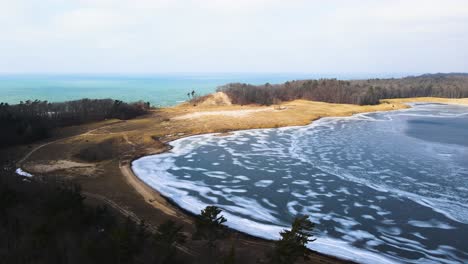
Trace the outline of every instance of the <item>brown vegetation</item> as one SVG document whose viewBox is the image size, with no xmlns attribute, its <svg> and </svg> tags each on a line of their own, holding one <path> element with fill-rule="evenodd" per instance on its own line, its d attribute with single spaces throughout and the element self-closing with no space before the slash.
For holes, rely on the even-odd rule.
<svg viewBox="0 0 468 264">
<path fill-rule="evenodd" d="M 97 162 L 110 159 L 114 157 L 118 156 L 118 148 L 121 143 L 119 143 L 119 139 L 115 138 L 110 138 L 96 144 L 90 144 L 86 147 L 79 150 L 75 157 L 81 160 L 89 162 Z"/>
</svg>

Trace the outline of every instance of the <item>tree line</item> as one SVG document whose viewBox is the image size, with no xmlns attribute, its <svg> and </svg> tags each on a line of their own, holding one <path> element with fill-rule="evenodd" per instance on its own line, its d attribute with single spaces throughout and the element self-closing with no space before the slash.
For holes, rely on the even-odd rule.
<svg viewBox="0 0 468 264">
<path fill-rule="evenodd" d="M 2 263 L 35 263 L 39 264 L 70 263 L 97 263 L 101 264 L 138 263 L 209 263 L 232 264 L 239 263 L 240 259 L 236 252 L 234 245 L 229 252 L 218 247 L 230 232 L 224 224 L 227 220 L 221 215 L 222 210 L 215 206 L 207 206 L 195 219 L 195 230 L 193 234 L 183 232 L 183 227 L 175 222 L 168 220 L 159 225 L 155 230 L 150 230 L 144 222 L 137 223 L 128 218 L 123 218 L 105 207 L 86 204 L 79 186 L 70 181 L 59 180 L 59 178 L 35 176 L 31 178 L 26 178 L 16 175 L 13 166 L 4 165 L 0 170 L 0 259 Z M 281 238 L 274 243 L 274 247 L 262 257 L 254 261 L 265 263 L 289 264 L 308 257 L 310 253 L 306 245 L 313 240 L 314 224 L 305 216 L 295 217 L 290 229 L 280 233 Z M 180 248 L 190 240 L 203 242 L 194 244 L 199 254 L 193 255 L 184 253 Z"/>
<path fill-rule="evenodd" d="M 38 100 L 21 102 L 17 104 L 0 103 L 0 147 L 18 144 L 30 143 L 36 140 L 46 138 L 50 133 L 52 129 L 65 126 L 76 125 L 113 118 L 124 119 L 129 119 L 147 113 L 151 105 L 145 102 L 127 103 L 119 100 L 105 99 L 81 99 L 81 100 L 53 103 Z"/>
<path fill-rule="evenodd" d="M 305 80 L 288 81 L 282 84 L 278 84 L 272 85 L 268 83 L 261 85 L 254 85 L 242 83 L 233 83 L 218 87 L 218 91 L 226 93 L 230 98 L 233 103 L 242 105 L 251 104 L 270 105 L 292 100 L 301 99 L 334 103 L 340 103 L 364 105 L 371 105 L 378 104 L 381 99 L 418 97 L 434 97 L 457 98 L 468 97 L 468 74 L 458 73 L 451 74 L 427 74 L 419 76 L 413 76 L 402 78 L 355 80 L 349 81 L 333 79 Z"/>
</svg>

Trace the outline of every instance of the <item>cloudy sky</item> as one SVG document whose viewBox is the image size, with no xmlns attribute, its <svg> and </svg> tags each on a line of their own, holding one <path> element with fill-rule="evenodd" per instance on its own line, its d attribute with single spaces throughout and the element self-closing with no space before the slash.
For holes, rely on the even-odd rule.
<svg viewBox="0 0 468 264">
<path fill-rule="evenodd" d="M 174 72 L 292 72 L 315 73 L 407 73 L 468 71 L 468 0 L 462 0 L 345 0 L 309 1 L 301 0 L 103 0 L 0 0 L 0 73 L 151 73 Z"/>
</svg>

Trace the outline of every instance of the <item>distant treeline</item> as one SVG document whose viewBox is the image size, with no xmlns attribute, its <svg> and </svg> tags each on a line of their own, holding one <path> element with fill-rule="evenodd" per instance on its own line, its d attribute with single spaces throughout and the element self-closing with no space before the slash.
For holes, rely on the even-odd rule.
<svg viewBox="0 0 468 264">
<path fill-rule="evenodd" d="M 28 101 L 13 105 L 5 103 L 0 103 L 0 147 L 31 142 L 40 139 L 47 137 L 52 129 L 65 126 L 74 125 L 103 120 L 111 118 L 128 119 L 147 113 L 151 105 L 145 102 L 127 103 L 118 100 L 106 99 L 83 99 L 79 100 L 56 103 L 50 103 L 46 101 Z"/>
<path fill-rule="evenodd" d="M 456 73 L 451 74 L 430 74 L 401 78 L 358 80 L 346 81 L 334 79 L 305 80 L 289 81 L 282 84 L 266 84 L 257 86 L 243 83 L 232 83 L 219 87 L 218 90 L 225 93 L 229 96 L 233 103 L 242 105 L 249 104 L 256 104 L 267 105 L 276 104 L 283 101 L 289 101 L 297 99 L 301 99 L 319 101 L 333 103 L 341 103 L 365 105 L 369 105 L 378 104 L 381 99 L 420 97 L 434 97 L 457 98 L 468 97 L 468 74 Z"/>
</svg>

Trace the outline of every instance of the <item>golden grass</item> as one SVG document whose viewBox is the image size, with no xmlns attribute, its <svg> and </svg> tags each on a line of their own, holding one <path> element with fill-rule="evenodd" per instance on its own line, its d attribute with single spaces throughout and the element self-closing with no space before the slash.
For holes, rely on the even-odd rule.
<svg viewBox="0 0 468 264">
<path fill-rule="evenodd" d="M 417 98 L 412 98 L 392 99 L 388 99 L 384 101 L 386 101 L 396 103 L 400 103 L 419 102 L 431 102 L 436 103 L 455 104 L 468 105 L 468 98 L 459 98 L 455 99 L 449 98 L 426 97 L 421 97 Z"/>
<path fill-rule="evenodd" d="M 334 104 L 302 100 L 297 100 L 285 103 L 278 107 L 272 106 L 268 107 L 262 106 L 242 106 L 234 105 L 230 106 L 192 107 L 187 105 L 164 109 L 160 111 L 172 119 L 160 130 L 148 129 L 151 131 L 158 134 L 163 131 L 167 134 L 173 134 L 182 132 L 188 134 L 195 134 L 259 128 L 267 128 L 289 126 L 305 125 L 321 117 L 336 116 L 348 116 L 357 113 L 379 111 L 385 111 L 406 108 L 406 105 L 399 103 L 387 103 L 371 106 L 362 106 L 346 104 Z M 179 118 L 194 113 L 198 113 L 192 118 Z M 239 115 L 231 114 L 225 114 L 228 112 L 237 113 L 248 113 Z M 205 115 L 202 113 L 210 113 Z"/>
</svg>

